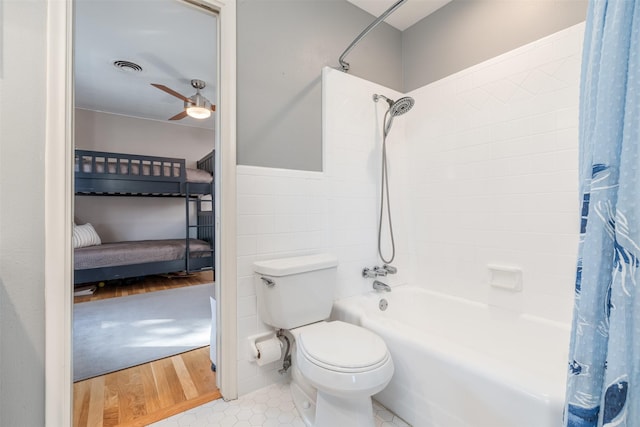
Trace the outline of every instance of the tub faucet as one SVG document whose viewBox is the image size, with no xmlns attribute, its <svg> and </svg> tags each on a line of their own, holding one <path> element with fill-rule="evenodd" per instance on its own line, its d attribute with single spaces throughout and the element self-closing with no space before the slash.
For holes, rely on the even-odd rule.
<svg viewBox="0 0 640 427">
<path fill-rule="evenodd" d="M 381 267 L 380 266 L 376 266 L 372 268 L 364 268 L 362 271 L 362 277 L 367 278 L 374 278 L 382 276 L 383 277 L 387 276 L 387 274 L 396 274 L 397 270 L 396 268 L 386 264 Z"/>
<path fill-rule="evenodd" d="M 373 272 L 374 271 L 376 276 L 380 276 L 384 277 L 387 276 L 388 272 L 388 271 L 386 268 L 377 266 L 373 268 Z"/>
<path fill-rule="evenodd" d="M 373 283 L 373 287 L 375 290 L 386 291 L 384 292 L 389 292 L 391 291 L 391 287 L 388 285 L 377 280 L 376 279 Z"/>
</svg>

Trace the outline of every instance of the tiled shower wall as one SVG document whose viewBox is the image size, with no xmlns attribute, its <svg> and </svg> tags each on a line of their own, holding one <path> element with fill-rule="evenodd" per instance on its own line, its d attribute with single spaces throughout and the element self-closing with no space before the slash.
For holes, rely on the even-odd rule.
<svg viewBox="0 0 640 427">
<path fill-rule="evenodd" d="M 583 25 L 578 25 L 409 93 L 417 100 L 414 109 L 395 120 L 388 139 L 391 198 L 399 275 L 382 279 L 393 286 L 408 283 L 553 320 L 570 321 L 578 223 L 577 178 L 577 113 L 580 54 Z M 246 337 L 270 330 L 259 320 L 251 264 L 257 260 L 329 251 L 339 256 L 336 299 L 369 291 L 373 280 L 360 278 L 361 268 L 381 264 L 376 253 L 377 218 L 380 198 L 381 128 L 386 103 L 371 100 L 375 92 L 396 99 L 402 94 L 330 68 L 323 69 L 323 173 L 238 166 L 238 350 L 239 394 L 243 394 L 280 380 L 278 363 L 260 367 L 249 361 Z M 517 267 L 523 270 L 523 292 L 516 293 L 489 288 L 487 264 Z M 385 239 L 385 254 L 390 249 Z"/>
<path fill-rule="evenodd" d="M 407 121 L 406 136 L 407 157 L 412 256 L 412 282 L 436 290 L 510 309 L 564 322 L 570 321 L 578 235 L 578 199 L 577 188 L 579 76 L 584 25 L 580 24 L 411 92 L 417 103 Z M 523 292 L 512 292 L 488 287 L 488 264 L 520 268 L 523 273 Z"/>
</svg>

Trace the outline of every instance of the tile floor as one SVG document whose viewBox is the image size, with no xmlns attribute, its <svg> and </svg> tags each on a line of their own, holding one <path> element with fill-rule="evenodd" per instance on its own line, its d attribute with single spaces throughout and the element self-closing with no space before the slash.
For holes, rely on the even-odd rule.
<svg viewBox="0 0 640 427">
<path fill-rule="evenodd" d="M 304 424 L 298 415 L 294 406 L 288 384 L 275 384 L 246 395 L 237 400 L 226 402 L 220 399 L 179 414 L 151 425 L 151 427 L 250 427 L 254 426 L 273 427 L 304 427 Z M 376 402 L 374 400 L 374 410 L 376 427 L 405 427 L 410 425 Z"/>
</svg>

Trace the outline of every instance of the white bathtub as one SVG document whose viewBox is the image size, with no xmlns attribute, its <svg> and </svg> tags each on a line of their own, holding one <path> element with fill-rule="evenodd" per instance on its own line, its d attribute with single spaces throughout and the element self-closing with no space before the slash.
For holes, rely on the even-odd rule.
<svg viewBox="0 0 640 427">
<path fill-rule="evenodd" d="M 518 315 L 470 301 L 441 294 L 410 286 L 397 286 L 391 292 L 381 293 L 373 291 L 367 294 L 340 300 L 335 303 L 332 318 L 358 324 L 376 332 L 386 341 L 394 360 L 395 372 L 389 386 L 374 398 L 415 427 L 555 427 L 561 425 L 569 339 L 569 326 L 526 315 Z M 379 301 L 384 298 L 389 302 L 386 311 L 379 310 Z"/>
</svg>

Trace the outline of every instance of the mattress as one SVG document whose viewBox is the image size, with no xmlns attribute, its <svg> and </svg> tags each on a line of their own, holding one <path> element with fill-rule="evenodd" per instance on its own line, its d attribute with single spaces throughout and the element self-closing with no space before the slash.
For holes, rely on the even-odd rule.
<svg viewBox="0 0 640 427">
<path fill-rule="evenodd" d="M 100 245 L 74 249 L 74 266 L 75 270 L 137 264 L 184 259 L 186 246 L 186 239 L 170 239 L 168 240 L 154 240 L 123 242 L 107 243 Z M 205 257 L 211 255 L 209 243 L 195 239 L 189 239 L 190 251 L 208 251 L 195 254 L 192 253 L 192 257 Z"/>
<path fill-rule="evenodd" d="M 121 162 L 118 173 L 117 162 L 113 161 L 107 161 L 107 172 L 105 172 L 105 161 L 96 159 L 95 170 L 93 169 L 91 160 L 86 158 L 82 160 L 82 173 L 103 173 L 123 175 L 131 175 L 135 177 L 141 176 L 148 177 L 173 177 L 178 178 L 180 175 L 180 164 L 175 164 L 171 165 L 167 164 L 162 165 L 143 162 L 131 162 L 131 171 L 129 174 L 129 163 L 125 161 Z M 210 183 L 213 179 L 212 175 L 207 171 L 199 169 L 185 168 L 185 173 L 186 181 L 192 183 Z M 80 172 L 79 160 L 76 156 L 75 172 Z"/>
</svg>

